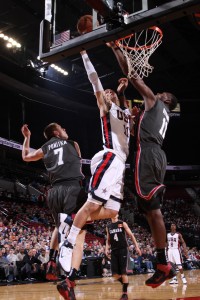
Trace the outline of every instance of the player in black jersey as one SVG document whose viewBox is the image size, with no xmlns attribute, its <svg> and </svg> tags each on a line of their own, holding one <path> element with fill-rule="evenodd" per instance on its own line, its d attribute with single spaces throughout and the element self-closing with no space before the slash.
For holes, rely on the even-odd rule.
<svg viewBox="0 0 200 300">
<path fill-rule="evenodd" d="M 166 280 L 171 278 L 175 275 L 175 271 L 173 267 L 170 263 L 167 263 L 165 252 L 166 230 L 160 206 L 165 188 L 163 183 L 167 164 L 166 156 L 161 147 L 162 147 L 170 117 L 169 112 L 175 108 L 177 104 L 177 99 L 173 94 L 166 92 L 160 93 L 155 95 L 150 88 L 146 85 L 142 79 L 139 76 L 137 77 L 128 78 L 131 83 L 144 99 L 144 110 L 140 112 L 140 116 L 138 119 L 136 136 L 137 146 L 135 153 L 134 171 L 135 183 L 135 187 L 138 197 L 138 204 L 146 216 L 154 241 L 157 252 L 157 269 L 153 276 L 146 281 L 146 285 L 156 288 Z M 127 61 L 120 49 L 116 46 L 114 42 L 112 42 L 107 45 L 111 47 L 116 57 L 124 75 L 128 76 L 128 66 Z"/>
<path fill-rule="evenodd" d="M 111 249 L 111 268 L 112 274 L 117 280 L 121 282 L 122 286 L 122 295 L 120 300 L 124 299 L 128 299 L 127 289 L 128 285 L 127 267 L 128 259 L 128 246 L 127 237 L 130 237 L 135 247 L 136 252 L 141 256 L 141 253 L 134 235 L 130 229 L 127 223 L 118 219 L 118 215 L 110 220 L 112 221 L 106 228 L 107 235 L 105 253 L 109 258 L 110 251 Z"/>
<path fill-rule="evenodd" d="M 24 137 L 24 141 L 22 149 L 22 156 L 23 160 L 28 162 L 42 159 L 48 172 L 51 185 L 51 187 L 48 191 L 47 199 L 49 207 L 55 222 L 56 226 L 52 236 L 50 248 L 50 259 L 47 272 L 47 279 L 52 280 L 57 280 L 56 267 L 56 257 L 58 253 L 58 244 L 63 242 L 72 222 L 71 214 L 77 211 L 83 203 L 78 203 L 78 197 L 81 191 L 81 182 L 84 178 L 82 173 L 81 154 L 78 143 L 68 139 L 68 135 L 65 130 L 58 123 L 50 123 L 44 130 L 44 135 L 47 141 L 47 142 L 38 149 L 33 151 L 30 150 L 30 139 L 31 133 L 26 124 L 22 126 L 21 130 Z M 85 230 L 82 230 L 77 241 L 75 253 L 76 258 L 73 265 L 74 268 L 79 268 L 82 258 L 82 249 L 85 237 Z"/>
</svg>

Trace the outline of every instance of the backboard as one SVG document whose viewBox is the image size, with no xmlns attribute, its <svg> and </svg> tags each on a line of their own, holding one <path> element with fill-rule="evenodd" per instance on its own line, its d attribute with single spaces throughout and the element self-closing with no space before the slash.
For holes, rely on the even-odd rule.
<svg viewBox="0 0 200 300">
<path fill-rule="evenodd" d="M 87 0 L 81 2 L 80 13 L 79 17 L 85 14 L 92 14 L 94 19 L 101 17 L 101 26 L 94 28 L 92 32 L 79 36 L 76 31 L 77 15 L 72 19 L 73 11 L 73 6 L 79 0 L 73 0 L 73 4 L 69 1 L 64 1 L 71 5 L 71 12 L 68 5 L 62 6 L 63 0 L 45 0 L 45 6 L 44 19 L 41 23 L 40 28 L 40 36 L 39 57 L 45 62 L 52 63 L 79 53 L 82 50 L 87 50 L 101 45 L 129 34 L 140 31 L 151 26 L 156 26 L 187 15 L 191 15 L 200 10 L 200 0 L 186 0 L 164 1 L 141 0 L 137 1 L 135 6 L 133 1 L 97 0 Z M 68 14 L 70 14 L 70 18 L 67 18 Z M 70 19 L 70 24 L 67 20 Z"/>
</svg>

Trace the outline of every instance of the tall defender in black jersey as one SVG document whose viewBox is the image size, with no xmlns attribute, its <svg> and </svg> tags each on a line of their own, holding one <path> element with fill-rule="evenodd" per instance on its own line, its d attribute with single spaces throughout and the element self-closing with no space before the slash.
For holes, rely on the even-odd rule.
<svg viewBox="0 0 200 300">
<path fill-rule="evenodd" d="M 128 285 L 127 266 L 128 262 L 128 247 L 127 236 L 131 239 L 135 247 L 136 252 L 141 256 L 141 253 L 134 235 L 130 229 L 127 223 L 123 221 L 118 219 L 118 215 L 111 219 L 111 223 L 107 225 L 106 229 L 107 235 L 106 243 L 105 254 L 109 257 L 111 250 L 111 268 L 112 274 L 116 279 L 122 283 L 122 296 L 119 300 L 128 299 L 127 289 Z"/>
<path fill-rule="evenodd" d="M 31 134 L 27 124 L 23 125 L 21 131 L 24 137 L 24 141 L 22 149 L 22 159 L 28 162 L 42 159 L 49 175 L 51 187 L 48 191 L 47 199 L 49 207 L 55 222 L 55 229 L 52 236 L 50 248 L 50 254 L 47 272 L 47 279 L 52 280 L 57 280 L 56 267 L 56 258 L 58 251 L 58 244 L 63 242 L 72 223 L 71 214 L 77 211 L 83 203 L 78 203 L 78 197 L 81 190 L 81 182 L 84 177 L 82 173 L 81 152 L 78 143 L 70 140 L 68 140 L 68 135 L 65 130 L 58 123 L 50 123 L 44 130 L 44 135 L 47 140 L 47 142 L 38 149 L 30 152 L 30 138 Z M 85 230 L 80 232 L 76 247 L 76 254 L 75 252 L 76 259 L 73 267 L 78 269 L 82 259 L 82 249 L 85 236 Z"/>
<path fill-rule="evenodd" d="M 137 126 L 137 131 L 135 134 L 137 147 L 136 151 L 134 167 L 135 187 L 138 197 L 138 202 L 139 206 L 145 214 L 151 230 L 157 252 L 157 269 L 153 276 L 146 281 L 146 285 L 156 288 L 166 280 L 171 278 L 175 275 L 175 271 L 173 267 L 170 263 L 167 263 L 165 252 L 166 230 L 162 214 L 160 208 L 160 204 L 162 200 L 165 187 L 163 183 L 167 164 L 166 156 L 161 147 L 162 147 L 170 117 L 169 112 L 175 108 L 177 104 L 177 99 L 173 94 L 166 92 L 155 95 L 150 88 L 146 85 L 142 79 L 139 76 L 137 77 L 128 78 L 131 83 L 144 99 L 144 111 L 141 111 Z M 111 47 L 116 57 L 124 75 L 128 76 L 128 66 L 127 61 L 120 49 L 116 46 L 114 42 L 112 42 L 107 45 Z"/>
</svg>

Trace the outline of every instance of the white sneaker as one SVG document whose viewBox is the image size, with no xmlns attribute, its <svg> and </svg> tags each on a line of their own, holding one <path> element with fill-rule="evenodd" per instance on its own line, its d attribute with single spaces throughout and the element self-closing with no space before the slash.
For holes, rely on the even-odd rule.
<svg viewBox="0 0 200 300">
<path fill-rule="evenodd" d="M 147 273 L 151 273 L 151 270 L 149 269 L 147 269 Z"/>
<path fill-rule="evenodd" d="M 72 258 L 73 248 L 72 244 L 65 240 L 65 242 L 61 245 L 59 253 L 59 261 L 60 265 L 65 272 L 70 272 L 71 268 L 71 264 Z"/>
<path fill-rule="evenodd" d="M 187 284 L 187 281 L 185 277 L 180 278 L 182 279 L 183 284 Z"/>
<path fill-rule="evenodd" d="M 178 284 L 178 282 L 177 278 L 173 278 L 169 283 L 170 284 Z"/>
</svg>

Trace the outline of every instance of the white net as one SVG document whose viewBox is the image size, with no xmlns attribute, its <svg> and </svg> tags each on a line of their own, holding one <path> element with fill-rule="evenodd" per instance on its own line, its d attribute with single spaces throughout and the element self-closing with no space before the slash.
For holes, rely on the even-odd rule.
<svg viewBox="0 0 200 300">
<path fill-rule="evenodd" d="M 162 42 L 163 35 L 161 30 L 157 27 L 151 27 L 138 33 L 135 33 L 128 36 L 120 39 L 116 41 L 116 45 L 120 48 L 126 58 L 128 66 L 128 78 L 138 78 L 148 77 L 149 73 L 152 73 L 154 67 L 149 64 L 149 58 L 152 54 Z"/>
</svg>

